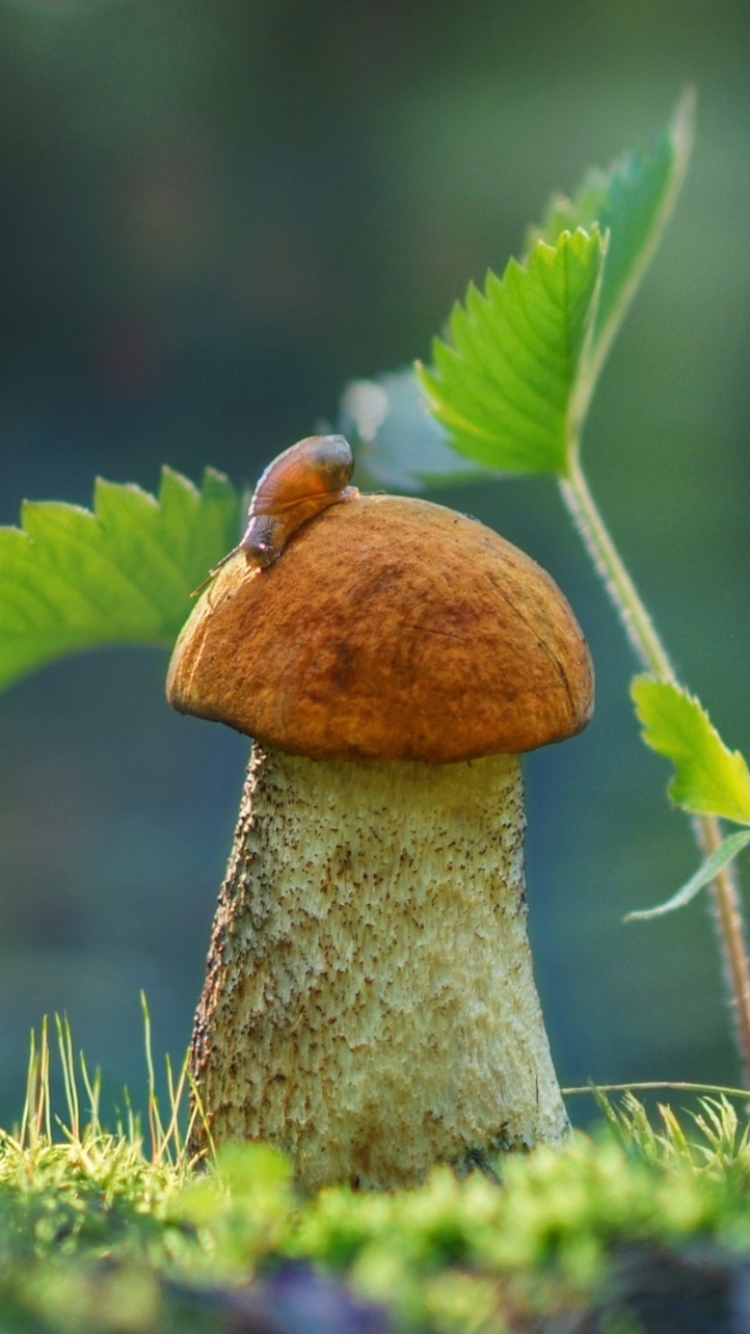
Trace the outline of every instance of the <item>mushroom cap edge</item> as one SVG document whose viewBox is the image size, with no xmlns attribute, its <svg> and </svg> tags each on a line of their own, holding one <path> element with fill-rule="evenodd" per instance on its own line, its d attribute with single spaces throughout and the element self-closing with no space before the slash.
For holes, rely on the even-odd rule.
<svg viewBox="0 0 750 1334">
<path fill-rule="evenodd" d="M 517 753 L 562 740 L 585 728 L 593 709 L 593 672 L 586 642 L 567 601 L 549 575 L 527 555 L 484 525 L 432 502 L 403 497 L 361 496 L 343 505 L 332 506 L 297 531 L 278 560 L 266 570 L 251 569 L 241 552 L 226 564 L 203 595 L 177 640 L 169 670 L 166 697 L 179 711 L 222 722 L 280 750 L 317 759 L 413 760 L 434 763 L 456 762 L 499 753 Z"/>
</svg>

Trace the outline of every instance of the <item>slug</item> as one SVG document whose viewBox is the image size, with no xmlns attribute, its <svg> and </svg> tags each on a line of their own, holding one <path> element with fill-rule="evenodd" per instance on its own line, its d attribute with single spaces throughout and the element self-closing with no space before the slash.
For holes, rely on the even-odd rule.
<svg viewBox="0 0 750 1334">
<path fill-rule="evenodd" d="M 324 509 L 336 503 L 354 498 L 358 493 L 357 488 L 348 485 L 354 466 L 350 446 L 341 434 L 305 438 L 281 453 L 262 473 L 251 499 L 246 530 L 239 544 L 212 568 L 207 583 L 238 551 L 243 551 L 250 566 L 263 569 L 271 565 L 281 554 L 289 538 L 299 527 Z"/>
</svg>

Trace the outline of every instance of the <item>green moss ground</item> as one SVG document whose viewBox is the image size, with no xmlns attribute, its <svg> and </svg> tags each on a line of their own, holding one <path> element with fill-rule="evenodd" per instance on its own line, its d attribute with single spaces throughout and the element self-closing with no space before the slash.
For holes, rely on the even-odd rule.
<svg viewBox="0 0 750 1334">
<path fill-rule="evenodd" d="M 100 1125 L 97 1086 L 83 1066 L 76 1079 L 70 1033 L 60 1024 L 57 1041 L 64 1073 L 67 1105 L 64 1118 L 55 1118 L 49 1099 L 50 1050 L 45 1035 L 32 1056 L 24 1115 L 15 1132 L 0 1132 L 0 1332 L 22 1332 L 231 1331 L 235 1334 L 374 1334 L 380 1330 L 486 1331 L 559 1329 L 655 1329 L 646 1315 L 586 1324 L 592 1302 L 617 1302 L 632 1315 L 625 1298 L 611 1296 L 627 1265 L 652 1266 L 677 1266 L 677 1294 L 710 1254 L 712 1270 L 726 1276 L 709 1299 L 726 1303 L 731 1278 L 750 1254 L 750 1150 L 747 1127 L 726 1098 L 704 1098 L 697 1111 L 679 1116 L 662 1106 L 653 1129 L 641 1104 L 627 1094 L 617 1111 L 601 1099 L 602 1121 L 593 1135 L 576 1134 L 565 1152 L 543 1149 L 501 1165 L 501 1186 L 475 1174 L 460 1182 L 446 1169 L 437 1169 L 423 1188 L 410 1192 L 358 1194 L 340 1187 L 307 1201 L 296 1197 L 284 1158 L 263 1145 L 230 1146 L 206 1164 L 190 1162 L 181 1128 L 185 1081 L 170 1078 L 167 1115 L 160 1113 L 151 1072 L 146 1133 L 132 1115 L 111 1134 Z"/>
</svg>

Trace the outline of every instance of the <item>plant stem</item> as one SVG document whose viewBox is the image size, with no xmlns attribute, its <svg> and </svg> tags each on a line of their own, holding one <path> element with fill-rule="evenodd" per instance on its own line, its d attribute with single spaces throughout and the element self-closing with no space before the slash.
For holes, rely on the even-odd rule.
<svg viewBox="0 0 750 1334">
<path fill-rule="evenodd" d="M 743 1063 L 743 1075 L 750 1088 L 750 972 L 741 902 L 733 863 L 728 863 L 709 886 L 714 922 L 720 946 L 725 977 L 736 1027 L 736 1036 Z M 722 840 L 721 827 L 717 817 L 699 816 L 692 819 L 694 834 L 699 846 L 708 855 L 716 850 Z"/>
<path fill-rule="evenodd" d="M 576 457 L 567 477 L 560 480 L 562 496 L 594 564 L 622 620 L 630 642 L 642 665 L 657 678 L 676 683 L 676 674 L 651 619 L 615 546 L 591 493 L 580 465 Z"/>
<path fill-rule="evenodd" d="M 717 1099 L 723 1097 L 735 1097 L 747 1102 L 748 1088 L 737 1088 L 682 1081 L 644 1081 L 629 1083 L 597 1084 L 591 1083 L 585 1086 L 561 1088 L 561 1092 L 564 1097 L 579 1095 L 595 1096 L 599 1093 L 616 1092 L 637 1092 L 667 1090 L 702 1093 Z"/>
<path fill-rule="evenodd" d="M 572 462 L 567 476 L 559 479 L 563 500 L 620 616 L 631 644 L 641 664 L 657 678 L 677 684 L 676 674 L 660 638 L 607 529 L 590 491 L 575 450 L 571 450 Z M 713 912 L 742 1062 L 744 1078 L 750 1088 L 750 972 L 740 900 L 733 868 L 728 864 L 718 874 L 710 887 Z M 712 853 L 723 839 L 719 820 L 712 816 L 699 816 L 692 819 L 694 836 L 704 854 Z"/>
</svg>

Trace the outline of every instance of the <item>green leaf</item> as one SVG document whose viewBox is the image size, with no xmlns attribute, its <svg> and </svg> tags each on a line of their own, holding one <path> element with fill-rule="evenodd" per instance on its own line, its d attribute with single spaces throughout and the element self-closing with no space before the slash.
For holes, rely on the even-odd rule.
<svg viewBox="0 0 750 1334">
<path fill-rule="evenodd" d="M 96 480 L 93 512 L 61 502 L 25 502 L 22 508 L 22 528 L 0 527 L 0 686 L 66 653 L 114 642 L 171 643 L 189 613 L 191 592 L 236 538 L 239 519 L 239 499 L 226 477 L 207 469 L 200 490 L 180 474 L 164 468 L 158 499 L 137 487 Z"/>
<path fill-rule="evenodd" d="M 529 234 L 532 245 L 542 239 L 553 245 L 563 231 L 581 227 L 589 231 L 596 221 L 603 233 L 609 232 L 609 244 L 603 272 L 600 296 L 589 353 L 591 389 L 671 215 L 686 172 L 692 146 L 695 106 L 695 93 L 689 88 L 681 99 L 670 123 L 655 139 L 648 150 L 629 151 L 606 172 L 590 170 L 572 201 L 559 196 L 553 199 L 541 227 Z"/>
<path fill-rule="evenodd" d="M 429 485 L 445 485 L 496 477 L 497 473 L 456 453 L 448 444 L 446 431 L 429 411 L 426 400 L 413 368 L 379 375 L 376 379 L 351 381 L 346 387 L 340 403 L 339 429 L 351 441 L 356 457 L 356 480 L 361 487 L 384 487 L 414 493 Z"/>
<path fill-rule="evenodd" d="M 579 380 L 595 310 L 605 247 L 598 227 L 590 231 L 562 232 L 553 246 L 540 239 L 532 248 L 525 266 L 511 259 L 501 280 L 489 273 L 483 294 L 471 285 L 464 306 L 457 305 L 450 320 L 450 342 L 434 341 L 434 369 L 418 368 L 418 374 L 435 416 L 447 429 L 454 448 L 488 467 L 504 471 L 568 473 L 570 448 L 577 437 Z"/>
<path fill-rule="evenodd" d="M 675 775 L 668 787 L 669 795 L 676 804 L 693 813 L 714 815 L 744 824 L 750 824 L 750 773 L 742 755 L 727 748 L 698 701 L 679 686 L 647 676 L 639 676 L 632 681 L 631 692 L 639 719 L 643 725 L 644 742 L 675 765 Z"/>
<path fill-rule="evenodd" d="M 715 851 L 707 857 L 691 878 L 667 901 L 651 909 L 634 911 L 626 915 L 625 922 L 650 920 L 667 914 L 687 905 L 703 887 L 715 879 L 716 875 L 750 843 L 750 830 L 744 830 L 726 837 Z"/>
</svg>

